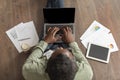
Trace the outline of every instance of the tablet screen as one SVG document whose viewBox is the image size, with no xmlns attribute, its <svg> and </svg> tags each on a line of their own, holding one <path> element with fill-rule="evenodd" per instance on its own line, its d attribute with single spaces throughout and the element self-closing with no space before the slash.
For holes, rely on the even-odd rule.
<svg viewBox="0 0 120 80">
<path fill-rule="evenodd" d="M 110 51 L 109 53 L 109 48 L 98 45 L 90 43 L 88 47 L 88 48 L 87 52 L 86 57 L 92 59 L 103 62 L 108 63 L 109 61 Z"/>
</svg>

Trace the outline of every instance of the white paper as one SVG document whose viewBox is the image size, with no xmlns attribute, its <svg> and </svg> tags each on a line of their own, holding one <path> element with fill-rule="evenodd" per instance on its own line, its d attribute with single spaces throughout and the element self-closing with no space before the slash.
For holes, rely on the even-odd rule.
<svg viewBox="0 0 120 80">
<path fill-rule="evenodd" d="M 28 47 L 33 47 L 34 46 L 38 43 L 39 39 L 38 35 L 35 28 L 33 21 L 32 21 L 25 23 L 21 23 L 11 29 L 7 31 L 6 32 L 6 33 L 14 45 L 18 51 L 19 53 L 23 52 L 23 49 L 21 47 L 22 44 L 26 44 L 30 46 Z"/>
<path fill-rule="evenodd" d="M 52 50 L 48 50 L 48 51 L 44 53 L 44 56 L 46 56 L 48 60 L 50 58 L 54 51 Z"/>
<path fill-rule="evenodd" d="M 114 39 L 112 35 L 112 33 L 107 34 L 107 33 L 99 31 L 97 32 L 96 32 L 84 40 L 81 41 L 83 45 L 87 48 L 89 42 L 92 43 L 103 46 L 107 47 L 111 50 L 109 51 L 112 52 L 118 51 L 118 48 Z"/>
<path fill-rule="evenodd" d="M 119 50 L 119 49 L 113 36 L 111 32 L 109 35 L 110 41 L 110 45 L 111 43 L 113 47 L 112 46 L 111 52 L 114 52 Z M 110 47 L 110 46 L 109 44 L 109 49 Z"/>
<path fill-rule="evenodd" d="M 23 23 L 21 23 L 16 26 L 7 31 L 6 32 L 6 33 L 14 45 L 20 54 L 22 51 L 21 47 L 18 41 L 18 37 L 15 30 L 15 27 L 19 27 L 23 25 Z"/>
<path fill-rule="evenodd" d="M 89 42 L 92 43 L 96 44 L 101 45 L 103 46 L 105 41 L 103 41 L 103 39 L 106 34 L 107 33 L 100 32 L 102 31 L 98 31 L 96 32 L 90 36 L 85 39 L 81 41 L 86 48 L 87 48 Z M 102 37 L 102 38 L 101 39 L 101 37 Z"/>
<path fill-rule="evenodd" d="M 23 26 L 22 26 L 15 28 L 16 32 L 18 36 L 18 38 L 20 45 L 25 44 L 23 43 L 30 45 L 28 46 L 33 47 L 34 46 L 38 43 L 39 39 L 37 32 L 35 28 L 35 26 L 33 22 L 34 21 L 29 21 L 31 22 L 24 23 Z"/>
<path fill-rule="evenodd" d="M 109 33 L 110 31 L 110 30 L 98 22 L 96 21 L 94 21 L 84 33 L 80 38 L 80 40 L 83 40 L 95 33 L 95 32 L 100 30 L 106 33 Z"/>
</svg>

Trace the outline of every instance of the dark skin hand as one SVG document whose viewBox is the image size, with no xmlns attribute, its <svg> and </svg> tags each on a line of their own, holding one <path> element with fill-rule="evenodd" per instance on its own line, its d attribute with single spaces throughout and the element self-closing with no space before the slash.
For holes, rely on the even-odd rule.
<svg viewBox="0 0 120 80">
<path fill-rule="evenodd" d="M 44 41 L 48 43 L 52 43 L 56 42 L 56 41 L 61 39 L 61 37 L 55 37 L 56 34 L 60 29 L 56 27 L 52 28 L 49 28 L 48 30 L 48 34 L 45 36 Z M 63 28 L 62 29 L 64 34 L 62 36 L 62 40 L 66 43 L 70 43 L 75 41 L 73 36 L 71 28 L 67 27 Z"/>
<path fill-rule="evenodd" d="M 60 29 L 56 27 L 52 28 L 50 27 L 48 30 L 48 34 L 45 36 L 44 41 L 48 43 L 52 43 L 56 42 L 59 38 L 55 37 L 56 34 L 59 30 Z"/>
<path fill-rule="evenodd" d="M 48 43 L 53 43 L 62 38 L 62 39 L 64 42 L 69 44 L 70 43 L 75 41 L 73 36 L 71 28 L 68 27 L 62 28 L 62 30 L 64 34 L 63 33 L 62 37 L 55 37 L 56 34 L 60 29 L 56 27 L 52 28 L 49 28 L 48 30 L 48 34 L 45 36 L 44 41 Z M 69 50 L 68 52 L 68 50 L 61 47 L 56 50 L 55 51 L 52 55 L 51 57 L 53 57 L 53 58 L 59 54 L 61 53 L 66 55 L 71 59 L 73 56 Z"/>
<path fill-rule="evenodd" d="M 71 28 L 67 27 L 66 27 L 62 29 L 64 34 L 63 34 L 62 38 L 64 42 L 69 43 L 76 41 L 75 40 L 73 36 Z"/>
</svg>

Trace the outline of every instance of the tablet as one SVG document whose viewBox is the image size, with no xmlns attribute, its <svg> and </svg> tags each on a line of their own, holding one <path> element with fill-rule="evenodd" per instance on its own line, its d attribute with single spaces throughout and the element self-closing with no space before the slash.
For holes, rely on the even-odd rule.
<svg viewBox="0 0 120 80">
<path fill-rule="evenodd" d="M 90 43 L 89 43 L 87 52 L 86 57 L 90 59 L 96 60 L 101 62 L 108 63 L 109 62 L 110 54 L 109 48 L 98 45 Z"/>
</svg>

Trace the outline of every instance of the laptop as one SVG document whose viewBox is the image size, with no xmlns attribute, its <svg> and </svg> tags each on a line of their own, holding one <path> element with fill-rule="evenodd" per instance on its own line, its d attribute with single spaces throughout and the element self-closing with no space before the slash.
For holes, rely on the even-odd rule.
<svg viewBox="0 0 120 80">
<path fill-rule="evenodd" d="M 74 24 L 75 12 L 75 8 L 43 8 L 44 22 L 44 37 L 45 37 L 50 26 L 51 27 L 58 27 L 61 29 L 55 34 L 58 35 L 62 35 L 63 34 L 63 30 L 62 32 L 61 28 L 66 27 L 70 27 L 72 31 L 72 33 L 75 37 L 75 29 Z M 60 43 L 64 41 L 60 40 L 55 43 Z"/>
</svg>

